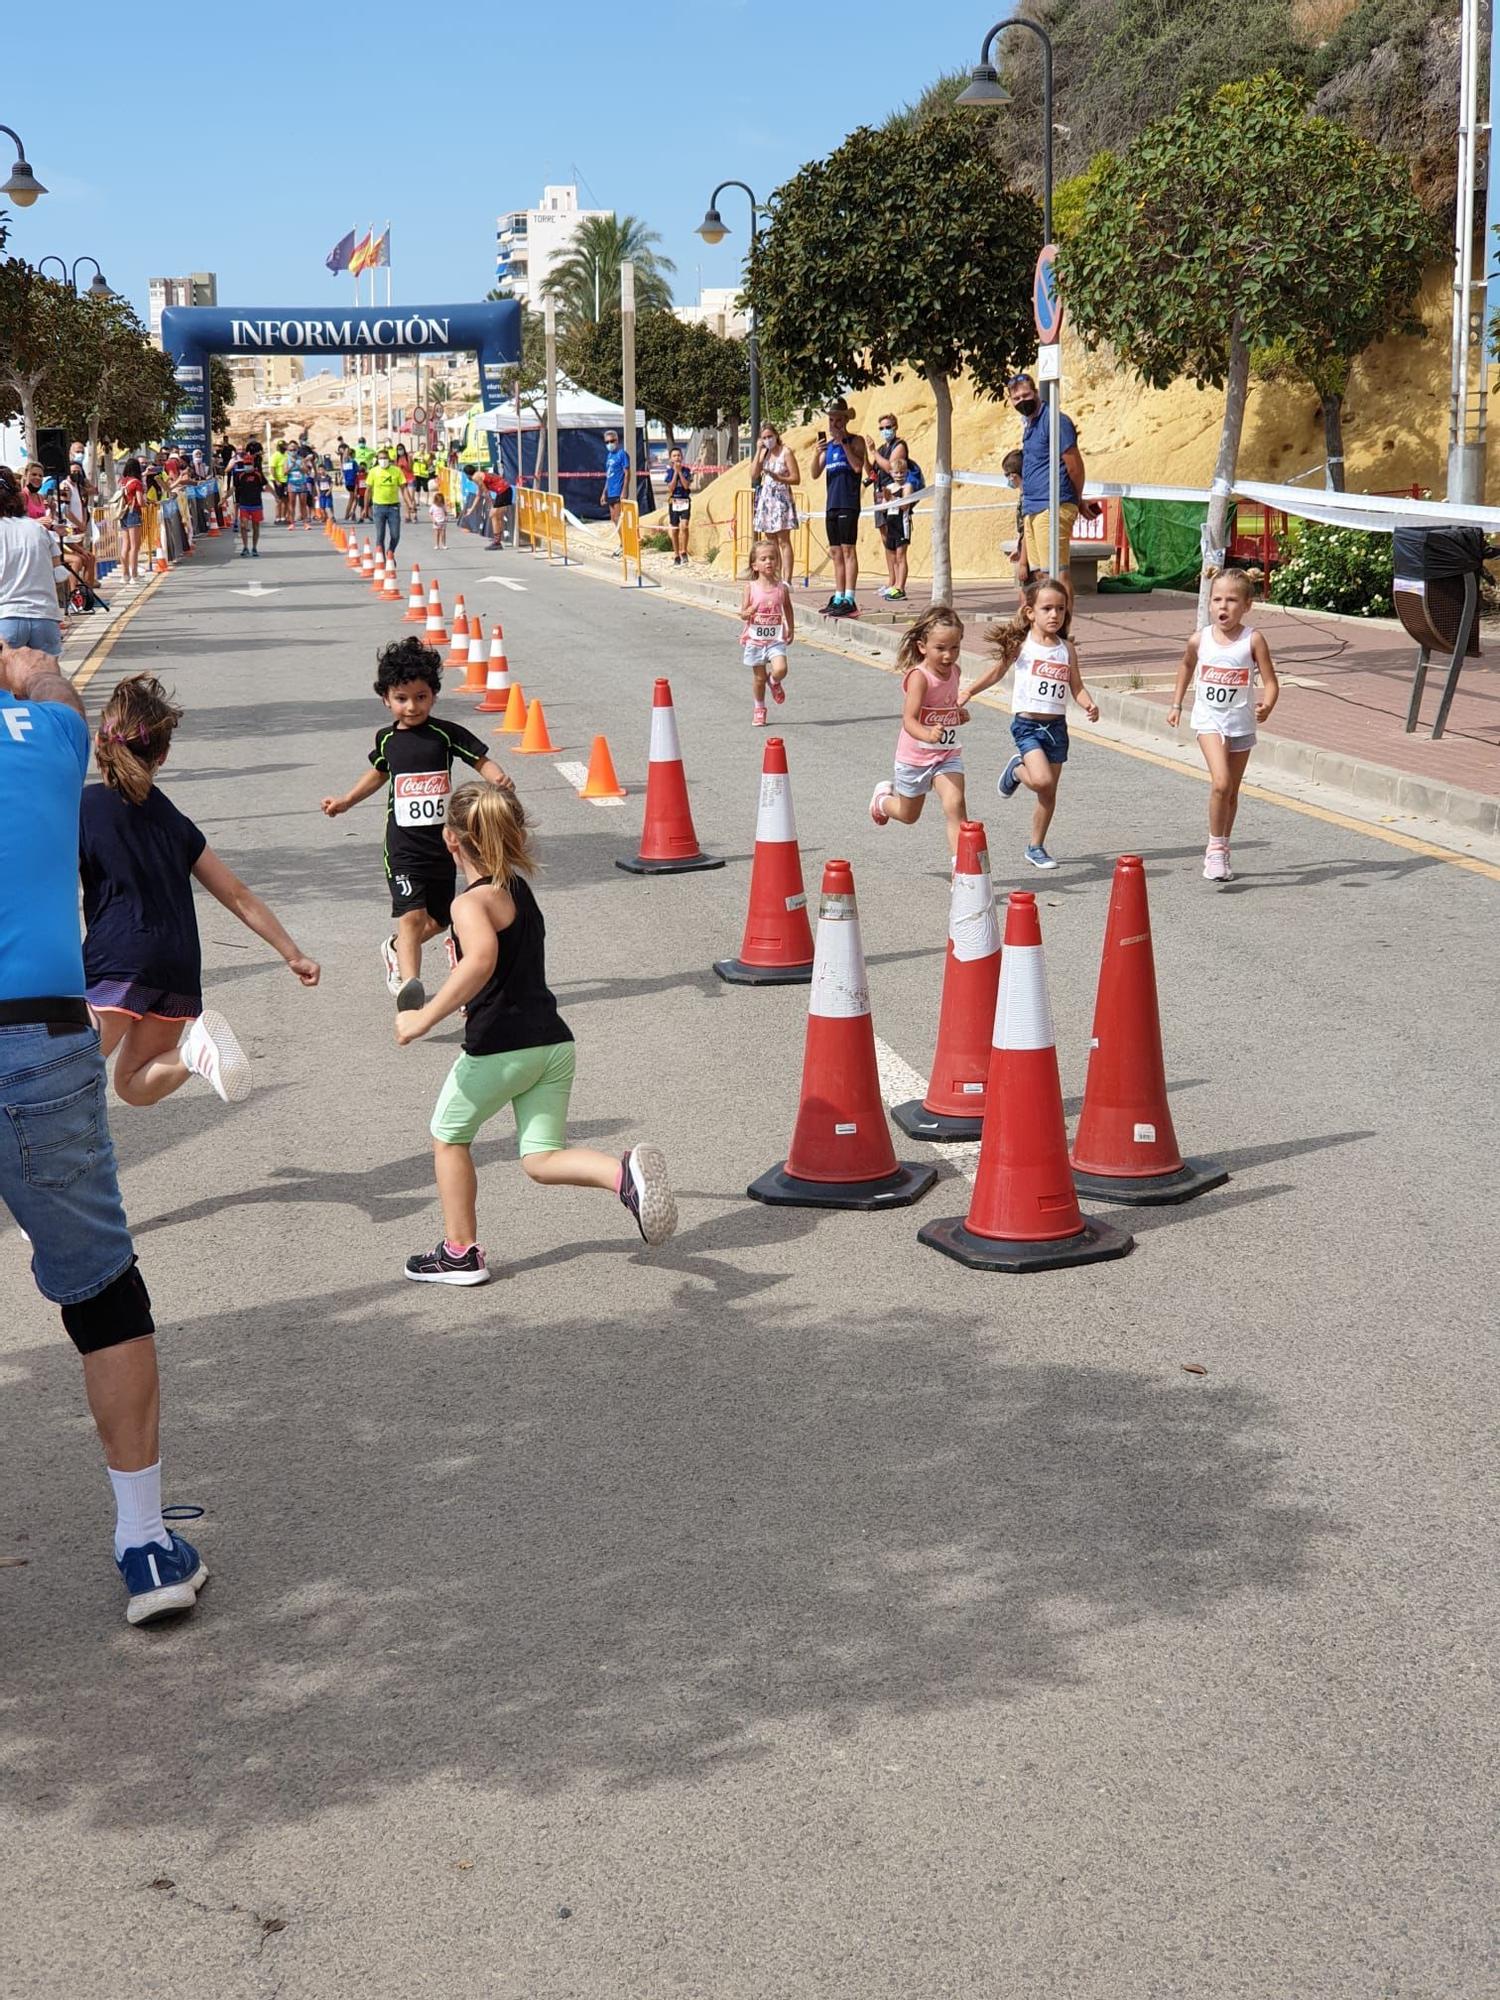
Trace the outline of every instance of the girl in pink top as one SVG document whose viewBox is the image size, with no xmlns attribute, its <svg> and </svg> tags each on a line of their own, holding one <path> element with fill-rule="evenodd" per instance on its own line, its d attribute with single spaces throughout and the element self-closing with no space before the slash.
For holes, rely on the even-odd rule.
<svg viewBox="0 0 1500 2000">
<path fill-rule="evenodd" d="M 743 661 L 752 671 L 754 698 L 752 725 L 764 726 L 767 720 L 766 699 L 768 688 L 771 700 L 779 705 L 786 700 L 784 684 L 788 669 L 788 650 L 794 638 L 795 620 L 792 594 L 780 577 L 778 548 L 773 540 L 759 538 L 752 549 L 750 578 L 746 585 L 741 604 Z"/>
<path fill-rule="evenodd" d="M 879 827 L 893 820 L 911 825 L 920 817 L 927 794 L 935 788 L 945 814 L 950 853 L 956 856 L 959 826 L 966 816 L 964 765 L 956 731 L 970 716 L 960 699 L 959 661 L 964 629 L 956 613 L 948 606 L 934 605 L 924 612 L 907 632 L 898 653 L 904 696 L 902 726 L 897 744 L 893 780 L 878 783 L 870 801 L 870 816 Z"/>
</svg>

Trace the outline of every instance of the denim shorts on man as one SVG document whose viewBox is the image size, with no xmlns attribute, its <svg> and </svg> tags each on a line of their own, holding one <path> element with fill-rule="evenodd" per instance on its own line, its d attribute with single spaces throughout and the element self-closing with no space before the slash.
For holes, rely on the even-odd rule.
<svg viewBox="0 0 1500 2000">
<path fill-rule="evenodd" d="M 1051 764 L 1062 765 L 1069 760 L 1069 732 L 1066 720 L 1061 717 L 1041 717 L 1017 715 L 1011 721 L 1011 733 L 1018 752 L 1024 757 L 1031 750 L 1040 749 Z"/>
</svg>

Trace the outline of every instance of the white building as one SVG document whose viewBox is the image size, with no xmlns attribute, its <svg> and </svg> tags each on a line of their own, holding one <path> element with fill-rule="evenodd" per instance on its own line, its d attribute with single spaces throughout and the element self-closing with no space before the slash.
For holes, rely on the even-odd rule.
<svg viewBox="0 0 1500 2000">
<path fill-rule="evenodd" d="M 743 339 L 748 331 L 748 316 L 738 304 L 740 287 L 701 288 L 697 305 L 673 306 L 673 313 L 683 324 L 704 324 L 721 337 Z"/>
<path fill-rule="evenodd" d="M 166 308 L 184 306 L 215 306 L 217 302 L 216 274 L 209 272 L 196 272 L 184 277 L 152 277 L 149 281 L 149 327 L 151 340 L 157 347 L 161 346 L 161 316 Z"/>
<path fill-rule="evenodd" d="M 542 307 L 542 286 L 554 267 L 568 252 L 580 224 L 589 218 L 613 216 L 613 211 L 580 209 L 576 185 L 544 186 L 540 206 L 497 217 L 496 248 L 496 287 L 536 311 Z"/>
</svg>

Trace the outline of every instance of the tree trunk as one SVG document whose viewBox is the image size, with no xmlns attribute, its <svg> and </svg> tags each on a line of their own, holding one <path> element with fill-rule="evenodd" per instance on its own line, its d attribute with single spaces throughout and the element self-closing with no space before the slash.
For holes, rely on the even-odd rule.
<svg viewBox="0 0 1500 2000">
<path fill-rule="evenodd" d="M 3 376 L 19 402 L 27 458 L 36 458 L 37 423 L 35 403 L 35 392 L 41 378 L 40 374 L 24 375 L 8 369 Z"/>
<path fill-rule="evenodd" d="M 87 442 L 87 452 L 86 477 L 91 490 L 97 490 L 99 475 L 100 442 L 99 433 L 99 415 L 97 409 L 90 414 Z"/>
<path fill-rule="evenodd" d="M 1345 473 L 1343 449 L 1342 416 L 1343 397 L 1340 393 L 1321 397 L 1325 442 L 1325 488 L 1340 492 L 1345 491 Z"/>
<path fill-rule="evenodd" d="M 933 368 L 928 377 L 936 412 L 936 431 L 932 505 L 930 515 L 931 567 L 931 600 L 933 604 L 949 604 L 952 598 L 951 525 L 952 488 L 951 484 L 952 412 L 950 384 L 946 375 Z"/>
<path fill-rule="evenodd" d="M 1200 630 L 1207 622 L 1211 584 L 1210 567 L 1220 567 L 1226 545 L 1228 521 L 1246 408 L 1250 354 L 1238 313 L 1231 324 L 1225 406 L 1207 513 L 1203 573 L 1200 582 L 1197 615 Z"/>
</svg>

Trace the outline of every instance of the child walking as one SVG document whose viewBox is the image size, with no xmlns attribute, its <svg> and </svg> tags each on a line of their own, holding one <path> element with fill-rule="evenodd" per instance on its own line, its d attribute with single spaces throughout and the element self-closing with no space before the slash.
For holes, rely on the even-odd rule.
<svg viewBox="0 0 1500 2000">
<path fill-rule="evenodd" d="M 1053 577 L 1039 576 L 1023 584 L 1017 613 L 1007 624 L 990 632 L 995 661 L 964 693 L 967 700 L 995 682 L 1014 664 L 1011 732 L 1016 748 L 997 783 L 1001 796 L 1009 798 L 1023 785 L 1032 792 L 1034 801 L 1026 861 L 1041 871 L 1057 867 L 1045 844 L 1056 807 L 1061 770 L 1070 755 L 1066 711 L 1070 694 L 1091 721 L 1098 721 L 1099 710 L 1082 679 L 1070 633 L 1071 601 L 1066 587 Z"/>
<path fill-rule="evenodd" d="M 447 548 L 447 530 L 449 515 L 445 499 L 441 489 L 434 488 L 429 504 L 429 516 L 433 532 L 433 546 L 435 550 L 442 550 Z"/>
<path fill-rule="evenodd" d="M 246 887 L 207 845 L 203 834 L 155 785 L 183 713 L 154 676 L 142 673 L 123 680 L 109 697 L 96 738 L 94 755 L 104 783 L 85 787 L 80 810 L 80 868 L 85 926 L 84 957 L 87 998 L 100 1018 L 101 1051 L 106 1060 L 115 1053 L 114 1088 L 121 1100 L 139 1107 L 157 1103 L 197 1074 L 227 1103 L 242 1102 L 252 1088 L 249 1062 L 226 1020 L 201 1001 L 201 950 L 192 887 L 195 879 L 228 910 L 275 949 L 304 986 L 318 985 L 320 966 L 303 953 L 266 904 Z"/>
<path fill-rule="evenodd" d="M 788 653 L 795 636 L 795 610 L 790 590 L 780 578 L 778 549 L 773 541 L 758 538 L 751 552 L 751 574 L 744 590 L 741 602 L 743 661 L 752 671 L 754 699 L 752 726 L 764 726 L 767 719 L 766 694 L 779 706 L 786 700 L 784 684 L 788 669 Z"/>
<path fill-rule="evenodd" d="M 401 1008 L 421 1007 L 426 997 L 420 978 L 423 945 L 448 926 L 456 879 L 453 855 L 442 839 L 454 761 L 460 759 L 494 785 L 509 782 L 481 740 L 461 725 L 434 717 L 431 710 L 442 685 L 440 656 L 414 634 L 385 646 L 378 655 L 374 690 L 391 712 L 392 722 L 378 730 L 369 761 L 372 768 L 344 795 L 323 798 L 321 811 L 333 819 L 384 787 L 387 801 L 384 853 L 395 931 L 380 945 L 387 986 Z"/>
<path fill-rule="evenodd" d="M 1202 873 L 1205 880 L 1232 882 L 1229 848 L 1243 776 L 1257 738 L 1256 725 L 1269 717 L 1279 696 L 1279 684 L 1265 636 L 1244 622 L 1253 600 L 1253 588 L 1245 572 L 1226 569 L 1211 582 L 1209 624 L 1189 639 L 1181 662 L 1167 719 L 1170 726 L 1177 726 L 1190 678 L 1195 696 L 1190 722 L 1210 773 L 1209 836 Z M 1257 702 L 1253 686 L 1258 673 L 1263 697 Z"/>
<path fill-rule="evenodd" d="M 940 604 L 925 610 L 904 635 L 897 657 L 904 693 L 903 720 L 896 748 L 893 779 L 876 785 L 870 804 L 870 816 L 879 827 L 892 820 L 910 825 L 920 817 L 927 795 L 935 789 L 944 810 L 950 853 L 956 856 L 959 826 L 966 816 L 964 765 L 956 730 L 970 718 L 960 687 L 959 660 L 964 628 L 955 611 Z"/>
<path fill-rule="evenodd" d="M 545 922 L 528 880 L 536 865 L 524 810 L 510 787 L 466 785 L 452 795 L 441 837 L 465 879 L 452 904 L 455 968 L 429 1003 L 396 1015 L 396 1041 L 405 1047 L 462 1007 L 465 1011 L 464 1045 L 439 1095 L 430 1126 L 445 1236 L 432 1251 L 408 1258 L 405 1273 L 413 1281 L 473 1286 L 489 1279 L 485 1253 L 477 1244 L 477 1178 L 470 1149 L 484 1124 L 508 1104 L 515 1110 L 521 1168 L 537 1184 L 596 1187 L 617 1195 L 648 1245 L 663 1244 L 676 1228 L 676 1205 L 663 1156 L 654 1145 L 637 1145 L 618 1157 L 566 1145 L 566 1118 L 576 1059 L 575 1041 L 545 980 Z"/>
</svg>

